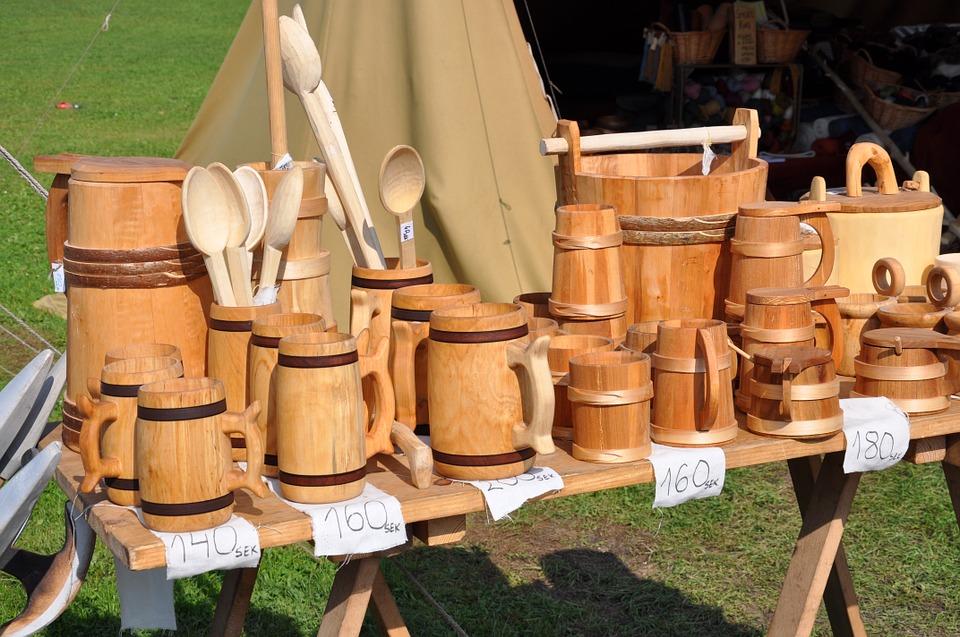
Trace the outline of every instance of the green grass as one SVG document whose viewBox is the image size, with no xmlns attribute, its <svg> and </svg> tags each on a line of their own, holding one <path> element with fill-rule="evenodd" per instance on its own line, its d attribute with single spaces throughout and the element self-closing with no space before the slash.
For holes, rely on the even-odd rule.
<svg viewBox="0 0 960 637">
<path fill-rule="evenodd" d="M 652 488 L 648 485 L 525 505 L 509 522 L 487 524 L 483 515 L 471 516 L 467 538 L 453 547 L 413 549 L 382 566 L 408 625 L 417 635 L 451 635 L 455 633 L 400 568 L 408 570 L 470 635 L 762 635 L 769 622 L 801 522 L 783 463 L 729 472 L 722 496 L 663 511 L 652 510 Z M 116 0 L 30 2 L 4 1 L 0 38 L 7 45 L 0 59 L 0 142 L 30 169 L 35 154 L 71 152 L 105 155 L 172 155 L 193 118 L 246 10 L 244 1 L 211 0 L 207 2 L 123 0 L 58 99 L 81 104 L 82 109 L 52 110 L 51 101 Z M 863 478 L 845 536 L 845 547 L 870 635 L 954 635 L 960 633 L 960 551 L 957 526 L 939 467 L 903 465 Z M 30 303 L 51 291 L 44 245 L 43 202 L 6 164 L 0 163 L 0 300 L 62 350 L 65 322 L 33 309 Z M 246 623 L 247 635 L 314 635 L 335 570 L 295 546 L 266 551 Z M 87 580 L 72 606 L 44 635 L 116 635 L 120 624 L 112 557 L 99 544 Z M 210 574 L 178 581 L 175 589 L 180 635 L 206 634 L 222 576 Z M 18 545 L 40 552 L 54 552 L 62 542 L 64 496 L 53 485 L 47 489 Z M 0 623 L 16 616 L 26 599 L 18 583 L 3 575 L 0 579 Z M 16 371 L 33 355 L 29 350 L 0 333 L 0 367 Z M 814 633 L 830 633 L 822 611 Z M 0 325 L 26 336 L 1 313 Z M 50 175 L 37 175 L 48 186 Z"/>
</svg>

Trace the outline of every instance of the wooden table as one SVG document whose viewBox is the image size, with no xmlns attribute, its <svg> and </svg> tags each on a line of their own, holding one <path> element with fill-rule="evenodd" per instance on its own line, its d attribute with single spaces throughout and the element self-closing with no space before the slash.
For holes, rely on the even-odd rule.
<svg viewBox="0 0 960 637">
<path fill-rule="evenodd" d="M 845 441 L 842 435 L 811 441 L 759 437 L 741 428 L 736 440 L 724 446 L 727 470 L 784 460 L 788 463 L 803 521 L 770 629 L 769 635 L 809 635 L 822 597 L 835 635 L 866 635 L 840 540 L 861 474 L 844 474 L 842 469 Z M 377 456 L 367 465 L 369 482 L 400 500 L 404 520 L 411 525 L 415 536 L 432 545 L 454 542 L 462 538 L 466 514 L 484 510 L 484 499 L 476 487 L 437 478 L 427 490 L 413 487 L 402 456 Z M 357 635 L 369 604 L 384 634 L 409 635 L 379 569 L 380 554 L 355 558 L 337 572 L 319 635 Z M 125 566 L 135 571 L 165 566 L 164 544 L 140 523 L 133 511 L 114 507 L 97 507 L 89 509 L 88 523 Z M 955 401 L 946 413 L 911 419 L 912 457 L 917 462 L 941 461 L 955 510 L 960 522 L 960 406 Z M 617 465 L 592 464 L 572 459 L 568 444 L 561 443 L 556 454 L 541 457 L 537 463 L 555 469 L 564 479 L 564 490 L 545 499 L 651 482 L 655 479 L 652 466 L 647 460 Z M 275 497 L 259 498 L 246 491 L 237 491 L 235 512 L 258 528 L 262 549 L 312 540 L 310 519 Z M 258 569 L 254 568 L 231 571 L 226 574 L 210 634 L 240 634 Z M 83 471 L 79 456 L 65 448 L 55 479 L 70 499 L 76 498 Z M 76 502 L 85 509 L 106 499 L 100 491 L 80 495 Z M 58 439 L 59 429 L 46 440 Z"/>
</svg>

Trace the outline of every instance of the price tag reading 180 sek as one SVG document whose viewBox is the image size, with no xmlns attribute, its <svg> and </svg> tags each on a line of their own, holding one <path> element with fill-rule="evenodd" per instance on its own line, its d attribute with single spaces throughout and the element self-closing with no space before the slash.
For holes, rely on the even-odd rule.
<svg viewBox="0 0 960 637">
<path fill-rule="evenodd" d="M 723 487 L 725 476 L 725 453 L 718 447 L 696 448 L 677 448 L 654 444 L 648 459 L 654 467 L 655 483 L 655 494 L 654 507 L 671 507 L 690 500 L 719 495 Z"/>
<path fill-rule="evenodd" d="M 908 449 L 910 438 L 909 417 L 888 398 L 882 397 L 843 399 L 839 401 L 844 415 L 843 430 L 847 444 L 843 467 L 845 473 L 859 472 L 884 469 L 898 463 L 903 457 Z"/>
</svg>

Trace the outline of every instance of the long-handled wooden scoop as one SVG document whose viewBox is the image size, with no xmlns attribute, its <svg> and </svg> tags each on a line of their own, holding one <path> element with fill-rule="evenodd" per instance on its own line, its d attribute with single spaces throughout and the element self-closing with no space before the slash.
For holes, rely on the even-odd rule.
<svg viewBox="0 0 960 637">
<path fill-rule="evenodd" d="M 246 252 L 244 245 L 251 228 L 249 212 L 245 196 L 240 185 L 228 167 L 221 163 L 217 162 L 208 165 L 207 170 L 217 181 L 222 192 L 220 206 L 228 222 L 228 231 L 224 255 L 234 295 L 239 305 L 246 306 L 252 305 L 252 294 L 249 277 L 244 266 Z"/>
<path fill-rule="evenodd" d="M 425 181 L 424 167 L 421 158 L 415 149 L 406 145 L 398 145 L 391 149 L 384 158 L 379 175 L 379 189 L 380 199 L 385 209 L 397 218 L 400 250 L 400 267 L 404 269 L 416 267 L 416 255 L 412 217 L 412 209 L 417 205 L 424 191 Z"/>
<path fill-rule="evenodd" d="M 230 282 L 223 254 L 228 233 L 227 220 L 216 206 L 209 203 L 223 197 L 220 187 L 216 180 L 203 167 L 193 167 L 185 177 L 182 188 L 182 216 L 188 237 L 192 245 L 204 255 L 204 261 L 209 274 L 216 302 L 222 306 L 236 306 L 236 302 Z"/>
<path fill-rule="evenodd" d="M 263 242 L 263 256 L 259 280 L 260 290 L 275 287 L 282 252 L 287 246 L 294 231 L 301 202 L 303 189 L 303 169 L 296 165 L 285 173 L 277 187 L 271 200 Z"/>
</svg>

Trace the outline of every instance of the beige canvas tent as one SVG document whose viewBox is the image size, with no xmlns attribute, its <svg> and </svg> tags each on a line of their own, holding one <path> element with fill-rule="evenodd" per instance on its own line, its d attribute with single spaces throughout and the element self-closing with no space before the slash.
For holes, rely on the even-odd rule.
<svg viewBox="0 0 960 637">
<path fill-rule="evenodd" d="M 422 204 L 414 216 L 418 254 L 432 261 L 437 282 L 467 282 L 480 288 L 484 301 L 508 301 L 519 292 L 548 290 L 551 283 L 553 207 L 556 198 L 552 160 L 538 156 L 538 140 L 553 133 L 555 122 L 511 0 L 403 0 L 302 0 L 304 15 L 322 58 L 322 76 L 335 100 L 368 205 L 387 257 L 397 254 L 396 221 L 380 205 L 376 181 L 385 152 L 398 143 L 417 147 L 426 167 L 426 188 Z M 270 159 L 270 150 L 259 2 L 254 1 L 196 118 L 176 155 L 197 165 L 219 160 L 229 165 Z M 351 262 L 335 224 L 325 219 L 323 245 L 331 251 L 334 301 L 338 321 L 346 326 Z M 297 96 L 285 91 L 289 149 L 295 159 L 310 159 L 320 153 Z M 279 0 L 280 15 L 290 15 L 294 2 Z"/>
</svg>

